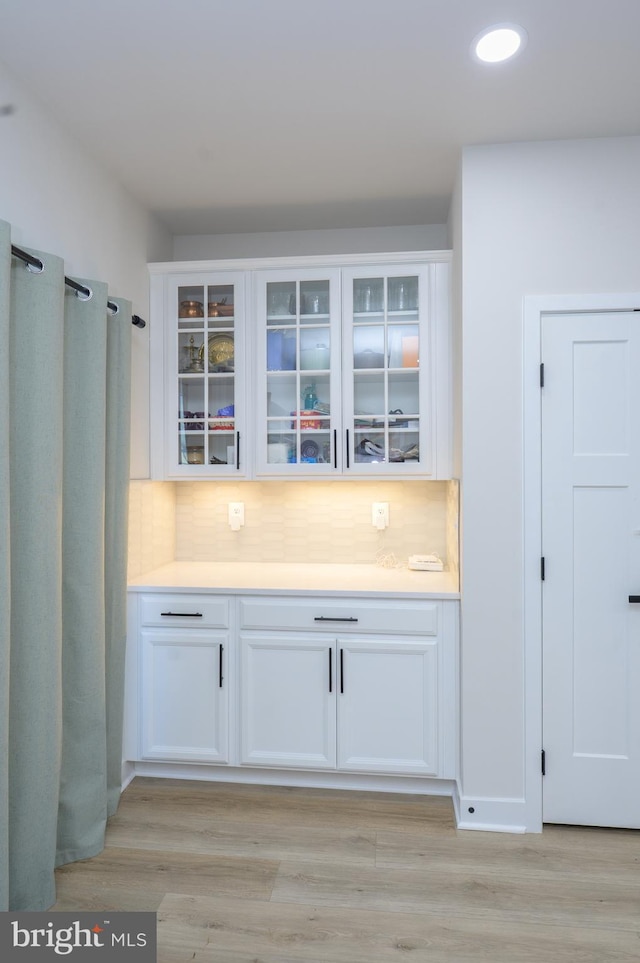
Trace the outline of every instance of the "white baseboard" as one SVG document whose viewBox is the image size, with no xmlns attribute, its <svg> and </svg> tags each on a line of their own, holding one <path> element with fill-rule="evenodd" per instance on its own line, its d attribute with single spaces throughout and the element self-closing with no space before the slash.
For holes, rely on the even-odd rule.
<svg viewBox="0 0 640 963">
<path fill-rule="evenodd" d="M 527 826 L 527 813 L 526 800 L 522 798 L 502 798 L 468 797 L 459 795 L 457 790 L 453 797 L 458 829 L 508 833 L 540 832 L 541 828 Z"/>
<path fill-rule="evenodd" d="M 410 777 L 330 772 L 181 764 L 177 763 L 134 762 L 134 776 L 247 784 L 339 789 L 411 794 L 451 796 L 455 789 L 455 781 L 423 777 Z"/>
<path fill-rule="evenodd" d="M 130 762 L 123 762 L 122 766 L 121 783 L 121 792 L 123 792 L 133 779 L 136 773 L 134 764 Z"/>
</svg>

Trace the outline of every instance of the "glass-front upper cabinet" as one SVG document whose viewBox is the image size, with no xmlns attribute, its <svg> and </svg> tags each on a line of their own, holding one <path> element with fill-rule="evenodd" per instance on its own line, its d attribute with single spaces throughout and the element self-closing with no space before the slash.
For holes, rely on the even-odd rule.
<svg viewBox="0 0 640 963">
<path fill-rule="evenodd" d="M 151 477 L 172 480 L 198 478 L 451 478 L 452 416 L 450 306 L 450 259 L 438 251 L 421 257 L 402 255 L 340 256 L 324 264 L 316 258 L 254 260 L 228 266 L 220 262 L 151 265 L 150 386 Z"/>
<path fill-rule="evenodd" d="M 264 475 L 301 476 L 334 474 L 342 468 L 342 452 L 339 435 L 340 419 L 340 359 L 339 272 L 330 270 L 295 270 L 258 272 L 256 278 L 258 336 L 256 418 L 257 472 Z"/>
<path fill-rule="evenodd" d="M 432 470 L 432 401 L 430 395 L 433 371 L 431 330 L 428 314 L 429 275 L 427 266 L 404 264 L 390 271 L 380 267 L 344 271 L 343 365 L 346 461 L 350 472 L 358 475 L 389 474 L 399 475 L 430 474 Z"/>
<path fill-rule="evenodd" d="M 244 421 L 244 284 L 243 275 L 227 275 L 179 277 L 169 279 L 165 322 L 167 381 L 169 389 L 165 397 L 165 473 L 167 477 L 243 475 L 244 471 L 242 442 Z"/>
</svg>

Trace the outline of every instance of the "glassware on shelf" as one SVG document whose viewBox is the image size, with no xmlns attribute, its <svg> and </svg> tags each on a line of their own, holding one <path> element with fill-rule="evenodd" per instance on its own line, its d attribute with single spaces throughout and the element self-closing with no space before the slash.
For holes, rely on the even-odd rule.
<svg viewBox="0 0 640 963">
<path fill-rule="evenodd" d="M 187 464 L 200 465 L 204 464 L 204 446 L 189 446 L 186 448 L 187 460 Z"/>
<path fill-rule="evenodd" d="M 418 278 L 415 276 L 401 277 L 390 278 L 388 282 L 388 307 L 389 311 L 413 311 L 417 310 L 418 302 Z"/>
<path fill-rule="evenodd" d="M 354 282 L 354 311 L 357 313 L 364 313 L 379 312 L 383 310 L 384 292 L 383 278 L 372 278 L 370 279 L 356 279 Z"/>
<path fill-rule="evenodd" d="M 305 410 L 313 410 L 318 401 L 315 382 L 304 389 L 303 405 Z"/>
</svg>

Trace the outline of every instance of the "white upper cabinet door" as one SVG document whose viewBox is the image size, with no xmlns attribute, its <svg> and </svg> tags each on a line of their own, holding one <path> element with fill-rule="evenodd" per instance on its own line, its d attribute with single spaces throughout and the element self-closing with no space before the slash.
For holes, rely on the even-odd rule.
<svg viewBox="0 0 640 963">
<path fill-rule="evenodd" d="M 450 376 L 446 283 L 434 264 L 407 263 L 386 267 L 381 265 L 343 270 L 343 387 L 345 464 L 348 472 L 363 477 L 375 475 L 446 477 L 450 472 L 450 457 L 443 440 L 448 436 Z"/>
<path fill-rule="evenodd" d="M 438 743 L 438 645 L 436 640 L 429 642 L 404 641 L 398 639 L 362 641 L 340 638 L 338 642 L 338 768 L 357 771 L 434 775 L 439 774 Z"/>
<path fill-rule="evenodd" d="M 207 477 L 242 477 L 247 475 L 249 446 L 245 444 L 246 414 L 245 275 L 241 272 L 173 275 L 153 279 L 162 289 L 162 349 L 152 354 L 152 475 L 169 479 Z M 153 331 L 154 342 L 161 334 Z"/>
<path fill-rule="evenodd" d="M 382 474 L 433 474 L 431 415 L 433 408 L 429 394 L 431 383 L 429 364 L 431 358 L 430 329 L 428 322 L 428 267 L 408 264 L 399 266 L 393 272 L 380 266 L 344 271 L 344 307 L 343 338 L 344 390 L 346 466 L 350 473 L 366 476 Z"/>
<path fill-rule="evenodd" d="M 255 423 L 257 435 L 257 474 L 262 476 L 315 477 L 337 474 L 342 470 L 341 425 L 341 384 L 340 276 L 338 270 L 310 269 L 258 272 L 255 279 L 258 334 L 257 338 Z"/>
</svg>

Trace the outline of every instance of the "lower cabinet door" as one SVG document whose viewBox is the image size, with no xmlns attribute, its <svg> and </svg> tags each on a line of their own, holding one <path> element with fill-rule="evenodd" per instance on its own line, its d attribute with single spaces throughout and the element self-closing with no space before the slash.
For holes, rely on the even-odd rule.
<svg viewBox="0 0 640 963">
<path fill-rule="evenodd" d="M 240 741 L 241 762 L 247 765 L 319 769 L 336 768 L 335 640 L 295 635 L 287 638 L 264 635 L 241 636 L 240 690 L 241 694 Z"/>
<path fill-rule="evenodd" d="M 338 768 L 355 771 L 434 775 L 438 773 L 437 641 L 421 642 L 398 640 L 367 640 L 338 639 L 337 652 L 340 673 L 338 698 Z"/>
<path fill-rule="evenodd" d="M 228 648 L 226 635 L 209 633 L 175 633 L 142 631 L 141 759 L 211 763 L 227 763 L 229 758 L 227 659 Z"/>
</svg>

